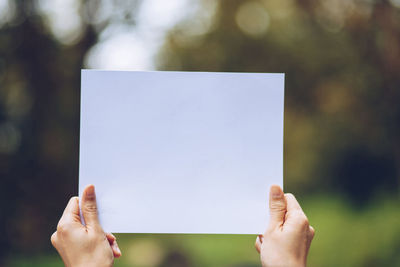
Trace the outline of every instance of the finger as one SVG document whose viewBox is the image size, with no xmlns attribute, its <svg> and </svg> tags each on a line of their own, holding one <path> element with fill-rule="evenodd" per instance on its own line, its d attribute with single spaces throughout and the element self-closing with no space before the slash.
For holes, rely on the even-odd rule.
<svg viewBox="0 0 400 267">
<path fill-rule="evenodd" d="M 79 206 L 79 202 L 78 197 L 72 197 L 69 201 L 64 211 L 59 223 L 64 222 L 79 222 L 80 224 Z"/>
<path fill-rule="evenodd" d="M 116 237 L 111 233 L 107 233 L 106 236 L 113 251 L 114 257 L 119 258 L 122 254 L 118 246 L 118 244 L 116 240 Z"/>
<path fill-rule="evenodd" d="M 122 255 L 122 253 L 120 249 L 116 240 L 111 244 L 111 247 L 113 251 L 114 257 L 117 258 L 121 257 Z"/>
<path fill-rule="evenodd" d="M 315 229 L 311 226 L 309 226 L 309 231 L 311 239 L 313 239 L 315 235 Z"/>
<path fill-rule="evenodd" d="M 55 247 L 56 246 L 57 238 L 57 232 L 55 232 L 51 235 L 51 239 L 50 239 L 53 246 Z"/>
<path fill-rule="evenodd" d="M 286 200 L 283 192 L 281 188 L 277 185 L 273 185 L 270 189 L 270 197 L 269 201 L 270 215 L 270 222 L 269 226 L 275 228 L 273 227 L 278 227 L 282 225 L 284 222 L 285 215 L 287 210 Z"/>
<path fill-rule="evenodd" d="M 255 247 L 258 253 L 261 253 L 262 237 L 263 239 L 262 235 L 258 235 L 260 236 L 257 236 L 255 243 Z"/>
<path fill-rule="evenodd" d="M 96 199 L 95 190 L 94 185 L 89 185 L 84 189 L 82 197 L 82 213 L 86 226 L 88 230 L 92 229 L 96 231 L 102 231 L 102 229 L 99 223 L 98 217 L 98 213 Z"/>
<path fill-rule="evenodd" d="M 116 242 L 116 237 L 111 233 L 107 233 L 106 236 L 110 244 L 111 245 L 115 240 Z"/>
<path fill-rule="evenodd" d="M 294 195 L 290 193 L 286 193 L 285 196 L 286 201 L 287 205 L 287 211 L 289 212 L 295 210 L 301 210 L 302 212 L 302 209 L 300 205 Z"/>
<path fill-rule="evenodd" d="M 307 217 L 303 211 L 300 205 L 293 194 L 287 193 L 285 196 L 287 204 L 287 211 L 285 220 L 285 224 L 288 225 L 297 225 L 297 226 L 301 225 L 305 227 L 304 229 L 307 230 L 309 229 L 309 222 Z"/>
</svg>

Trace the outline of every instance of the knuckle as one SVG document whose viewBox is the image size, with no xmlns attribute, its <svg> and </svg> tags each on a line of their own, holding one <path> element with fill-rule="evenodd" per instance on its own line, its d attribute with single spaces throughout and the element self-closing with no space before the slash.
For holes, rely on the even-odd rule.
<svg viewBox="0 0 400 267">
<path fill-rule="evenodd" d="M 310 233 L 312 239 L 315 235 L 315 229 L 312 227 L 310 227 Z"/>
<path fill-rule="evenodd" d="M 68 205 L 70 205 L 74 204 L 74 202 L 78 204 L 79 206 L 79 198 L 75 196 L 74 196 L 72 197 L 71 197 L 68 203 Z"/>
<path fill-rule="evenodd" d="M 271 210 L 278 211 L 285 211 L 286 209 L 286 205 L 282 202 L 278 201 L 280 202 L 274 202 L 270 204 L 270 206 Z"/>
<path fill-rule="evenodd" d="M 294 198 L 294 195 L 291 193 L 285 193 L 285 196 L 290 198 Z"/>
<path fill-rule="evenodd" d="M 309 227 L 309 222 L 308 218 L 304 215 L 302 221 L 303 225 Z"/>
<path fill-rule="evenodd" d="M 57 239 L 56 234 L 57 236 L 57 232 L 54 232 L 51 236 L 50 240 L 53 246 L 55 247 L 56 245 Z"/>
<path fill-rule="evenodd" d="M 300 221 L 301 225 L 306 228 L 310 227 L 309 226 L 309 222 L 307 217 L 305 216 L 303 216 Z"/>
<path fill-rule="evenodd" d="M 62 222 L 58 224 L 57 228 L 57 232 L 61 234 L 65 234 L 69 232 L 71 227 L 70 226 L 68 223 L 64 223 Z"/>
<path fill-rule="evenodd" d="M 91 203 L 87 203 L 84 207 L 84 211 L 88 213 L 97 213 L 97 207 L 96 205 Z"/>
<path fill-rule="evenodd" d="M 299 224 L 303 226 L 307 226 L 308 228 L 309 224 L 309 221 L 305 214 L 301 211 L 296 211 L 295 216 L 296 219 Z"/>
<path fill-rule="evenodd" d="M 285 198 L 287 202 L 291 202 L 292 203 L 297 202 L 296 197 L 291 193 L 286 193 L 285 196 Z"/>
</svg>

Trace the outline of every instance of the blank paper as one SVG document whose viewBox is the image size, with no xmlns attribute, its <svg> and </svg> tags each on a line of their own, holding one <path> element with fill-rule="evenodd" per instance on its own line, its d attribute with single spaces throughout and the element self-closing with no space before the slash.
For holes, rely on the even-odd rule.
<svg viewBox="0 0 400 267">
<path fill-rule="evenodd" d="M 111 71 L 82 70 L 79 189 L 80 195 L 87 184 L 95 184 L 100 222 L 106 232 L 133 233 L 195 233 L 258 234 L 263 233 L 268 223 L 268 195 L 270 184 L 283 185 L 283 125 L 284 103 L 284 74 L 248 73 Z"/>
</svg>

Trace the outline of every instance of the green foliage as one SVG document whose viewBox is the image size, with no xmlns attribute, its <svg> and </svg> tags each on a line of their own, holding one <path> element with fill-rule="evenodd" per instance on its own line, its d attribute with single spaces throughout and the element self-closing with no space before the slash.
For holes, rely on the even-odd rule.
<svg viewBox="0 0 400 267">
<path fill-rule="evenodd" d="M 400 214 L 398 211 L 399 200 L 396 198 L 387 198 L 377 199 L 370 208 L 362 210 L 355 208 L 350 208 L 348 204 L 341 199 L 331 196 L 326 196 L 322 197 L 312 198 L 304 202 L 305 210 L 309 215 L 310 221 L 316 230 L 316 235 L 311 248 L 309 259 L 309 266 L 347 266 L 351 267 L 356 266 L 364 267 L 369 266 L 397 266 L 400 261 L 400 256 L 398 253 L 400 246 Z"/>
<path fill-rule="evenodd" d="M 400 266 L 399 194 L 400 178 L 400 1 L 328 0 L 323 1 L 307 0 L 194 0 L 199 9 L 169 32 L 158 57 L 158 69 L 173 70 L 265 72 L 286 72 L 285 113 L 285 190 L 292 192 L 298 197 L 317 232 L 311 251 L 309 266 L 350 266 L 355 267 Z M 105 5 L 105 0 L 77 1 L 81 26 L 78 33 L 60 39 L 57 32 L 50 30 L 50 22 L 37 6 L 40 1 L 11 1 L 15 10 L 0 18 L 0 248 L 0 266 L 6 258 L 6 266 L 63 266 L 50 245 L 49 238 L 69 197 L 77 193 L 79 134 L 79 99 L 80 71 L 89 50 L 98 43 L 99 35 L 112 23 L 134 24 L 136 1 L 108 1 L 112 6 Z M 254 236 L 152 235 L 118 235 L 124 255 L 115 266 L 258 266 L 258 257 L 253 248 Z M 109 14 L 101 19 L 95 15 L 105 7 Z"/>
<path fill-rule="evenodd" d="M 400 256 L 398 252 L 400 248 L 400 215 L 398 211 L 399 199 L 384 197 L 377 199 L 370 208 L 361 210 L 356 208 L 352 208 L 340 198 L 333 196 L 325 195 L 306 198 L 302 201 L 304 210 L 308 215 L 311 224 L 317 230 L 309 255 L 308 266 L 313 267 L 323 266 L 328 267 L 332 266 L 355 267 L 391 267 L 400 265 Z M 255 236 L 249 235 L 161 235 L 135 234 L 119 234 L 117 237 L 124 256 L 117 260 L 115 266 L 150 267 L 175 266 L 212 267 L 216 266 L 225 267 L 241 266 L 245 267 L 260 266 L 258 253 L 254 249 Z M 51 256 L 29 257 L 12 257 L 6 266 L 62 266 L 61 260 L 55 254 Z"/>
</svg>

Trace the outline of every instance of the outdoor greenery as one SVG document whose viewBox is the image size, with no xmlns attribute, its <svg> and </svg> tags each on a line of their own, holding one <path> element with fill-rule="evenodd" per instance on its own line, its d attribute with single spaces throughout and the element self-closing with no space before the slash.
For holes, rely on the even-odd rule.
<svg viewBox="0 0 400 267">
<path fill-rule="evenodd" d="M 362 210 L 351 208 L 344 201 L 332 196 L 317 196 L 303 200 L 303 206 L 317 232 L 309 255 L 309 266 L 343 267 L 374 266 L 399 266 L 400 262 L 400 214 L 398 210 L 398 201 L 394 198 L 384 198 L 376 200 L 370 208 Z M 253 248 L 255 237 L 250 235 L 168 235 L 120 234 L 116 235 L 123 250 L 123 258 L 116 260 L 116 266 L 192 266 L 196 267 L 207 266 L 224 266 L 228 267 L 239 266 L 259 266 L 259 256 Z M 63 266 L 61 261 L 57 255 L 53 253 L 30 256 L 20 255 L 11 258 L 7 265 L 11 267 L 36 266 Z"/>
<path fill-rule="evenodd" d="M 355 267 L 400 266 L 400 10 L 400 0 L 191 0 L 196 10 L 169 31 L 155 61 L 159 70 L 248 72 L 285 72 L 285 153 L 284 170 L 285 190 L 296 195 L 316 231 L 309 258 L 309 266 L 350 266 Z M 49 22 L 33 0 L 14 0 L 12 12 L 0 16 L 0 266 L 63 266 L 50 243 L 50 237 L 70 196 L 78 194 L 80 69 L 84 67 L 85 57 L 112 23 L 135 25 L 136 12 L 140 6 L 140 1 L 95 0 L 79 1 L 78 16 L 82 19 L 79 34 L 68 40 L 60 39 L 49 27 Z M 149 235 L 119 234 L 118 240 L 124 256 L 116 261 L 116 266 L 237 266 L 261 266 L 254 245 L 255 236 L 209 235 Z M 110 10 L 101 20 L 96 15 L 107 2 Z"/>
</svg>

